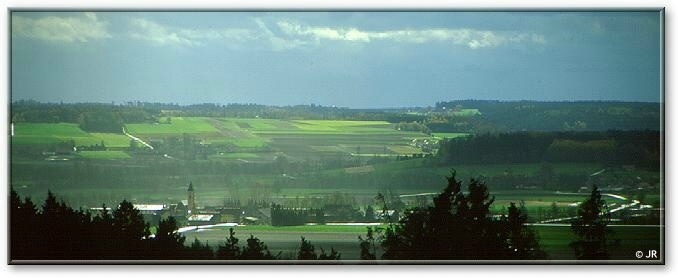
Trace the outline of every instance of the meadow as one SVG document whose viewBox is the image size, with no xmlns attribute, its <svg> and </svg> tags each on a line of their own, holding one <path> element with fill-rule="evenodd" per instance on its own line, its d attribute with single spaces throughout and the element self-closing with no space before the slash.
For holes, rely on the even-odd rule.
<svg viewBox="0 0 678 278">
<path fill-rule="evenodd" d="M 79 154 L 78 155 L 84 158 L 99 159 L 127 159 L 131 158 L 131 156 L 125 152 L 121 151 L 81 151 L 77 153 Z"/>
<path fill-rule="evenodd" d="M 125 125 L 126 132 L 147 142 L 164 141 L 172 137 L 178 138 L 186 134 L 193 136 L 199 142 L 228 150 L 209 155 L 209 159 L 226 160 L 247 159 L 257 161 L 272 161 L 276 155 L 283 154 L 293 159 L 303 159 L 332 156 L 386 156 L 409 155 L 422 153 L 421 149 L 411 145 L 412 139 L 427 139 L 432 137 L 422 133 L 395 130 L 390 123 L 383 121 L 298 120 L 287 120 L 244 118 L 174 117 L 162 117 L 158 123 L 130 124 Z M 34 145 L 53 144 L 73 140 L 77 146 L 87 146 L 104 143 L 106 148 L 112 148 L 116 151 L 124 151 L 129 148 L 131 139 L 122 134 L 106 133 L 89 133 L 79 128 L 77 124 L 69 123 L 16 123 L 15 134 L 12 138 L 12 144 L 21 145 Z M 115 157 L 128 158 L 130 154 L 124 155 L 117 153 L 86 153 L 78 156 L 87 159 L 110 159 Z"/>
<path fill-rule="evenodd" d="M 311 158 L 329 156 L 390 156 L 420 154 L 422 150 L 411 145 L 412 139 L 431 139 L 432 137 L 422 133 L 395 130 L 390 123 L 383 121 L 300 120 L 289 120 L 244 118 L 173 117 L 171 121 L 154 124 L 126 124 L 128 133 L 148 141 L 159 141 L 185 134 L 189 134 L 201 142 L 217 147 L 226 146 L 232 154 L 222 152 L 209 157 L 217 159 L 241 159 L 246 158 L 263 161 L 271 161 L 277 154 L 284 154 L 290 158 L 301 160 Z M 260 155 L 264 152 L 276 155 Z"/>
<path fill-rule="evenodd" d="M 295 255 L 303 236 L 317 247 L 321 247 L 327 250 L 333 248 L 341 253 L 343 260 L 359 259 L 360 254 L 358 236 L 365 236 L 367 225 L 346 226 L 340 225 L 320 225 L 316 226 L 291 226 L 287 227 L 261 226 L 239 226 L 233 227 L 237 237 L 242 241 L 252 234 L 262 240 L 273 253 L 282 252 L 283 256 Z M 609 246 L 610 259 L 636 261 L 635 252 L 641 250 L 647 253 L 648 249 L 660 251 L 660 236 L 662 228 L 655 226 L 609 226 L 611 232 L 610 237 L 611 241 L 618 240 L 618 245 Z M 569 225 L 536 225 L 532 226 L 539 236 L 542 249 L 548 254 L 550 260 L 576 260 L 573 249 L 568 245 L 577 239 Z M 230 227 L 216 227 L 205 229 L 193 230 L 182 233 L 187 238 L 186 243 L 190 245 L 196 238 L 203 242 L 207 242 L 213 247 L 224 242 Z"/>
<path fill-rule="evenodd" d="M 167 120 L 162 120 L 158 123 L 130 124 L 126 124 L 125 127 L 127 132 L 134 135 L 141 134 L 167 134 L 200 133 L 216 132 L 216 129 L 202 118 L 196 117 L 171 117 L 171 122 L 167 124 Z"/>
<path fill-rule="evenodd" d="M 15 134 L 11 139 L 11 143 L 19 145 L 40 144 L 50 144 L 73 140 L 76 146 L 87 146 L 104 143 L 106 147 L 112 147 L 127 148 L 130 144 L 130 138 L 122 134 L 106 133 L 88 133 L 79 128 L 77 124 L 69 123 L 15 123 Z"/>
<path fill-rule="evenodd" d="M 608 227 L 611 232 L 607 237 L 612 241 L 618 240 L 618 246 L 613 245 L 609 246 L 610 260 L 626 260 L 635 261 L 639 260 L 635 255 L 636 251 L 642 251 L 647 254 L 649 250 L 655 250 L 660 251 L 662 240 L 660 240 L 663 228 L 656 226 L 613 226 Z M 576 240 L 576 236 L 572 233 L 569 225 L 559 226 L 534 226 L 535 230 L 538 232 L 542 249 L 550 255 L 550 259 L 557 260 L 571 260 L 575 259 L 574 254 L 569 245 L 572 241 Z"/>
</svg>

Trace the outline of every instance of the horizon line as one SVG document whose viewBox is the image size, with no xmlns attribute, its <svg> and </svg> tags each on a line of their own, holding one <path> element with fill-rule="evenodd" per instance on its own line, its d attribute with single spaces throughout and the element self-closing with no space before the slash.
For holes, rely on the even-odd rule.
<svg viewBox="0 0 678 278">
<path fill-rule="evenodd" d="M 663 100 L 655 101 L 633 100 L 576 100 L 529 100 L 525 99 L 515 100 L 485 99 L 464 99 L 444 100 L 436 101 L 433 105 L 421 106 L 377 106 L 371 107 L 341 106 L 324 104 L 310 103 L 288 104 L 267 104 L 252 102 L 231 102 L 227 103 L 213 102 L 203 102 L 185 103 L 173 102 L 151 101 L 132 100 L 126 101 L 112 101 L 108 102 L 98 101 L 42 101 L 31 99 L 10 100 L 10 106 L 20 102 L 34 102 L 40 104 L 54 104 L 65 105 L 92 104 L 122 106 L 127 106 L 131 104 L 155 104 L 177 106 L 182 107 L 202 105 L 216 105 L 220 106 L 243 105 L 253 105 L 273 107 L 285 107 L 312 106 L 328 108 L 349 109 L 398 109 L 421 108 L 434 108 L 438 103 L 459 102 L 485 102 L 508 103 L 530 102 L 535 103 L 633 103 L 662 104 Z"/>
</svg>

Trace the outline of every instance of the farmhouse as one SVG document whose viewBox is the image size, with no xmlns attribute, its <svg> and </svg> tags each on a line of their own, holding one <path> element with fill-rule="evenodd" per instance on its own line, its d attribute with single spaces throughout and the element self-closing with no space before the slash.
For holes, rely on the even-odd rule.
<svg viewBox="0 0 678 278">
<path fill-rule="evenodd" d="M 138 210 L 144 218 L 144 220 L 152 225 L 157 225 L 167 212 L 167 208 L 166 205 L 160 204 L 134 204 L 134 208 Z"/>
<path fill-rule="evenodd" d="M 244 220 L 245 212 L 239 205 L 239 202 L 231 200 L 230 205 L 218 206 L 198 207 L 196 203 L 195 190 L 190 182 L 187 192 L 187 200 L 182 200 L 179 202 L 171 204 L 133 204 L 134 208 L 139 211 L 145 221 L 153 225 L 158 225 L 161 220 L 172 216 L 180 226 L 189 225 L 193 226 L 198 225 L 209 225 L 228 222 L 233 223 L 239 223 Z M 104 208 L 90 208 L 91 211 L 97 212 L 101 212 Z M 262 215 L 254 215 L 258 224 Z"/>
<path fill-rule="evenodd" d="M 220 218 L 216 215 L 212 214 L 195 214 L 188 217 L 188 225 L 192 226 L 207 225 L 217 224 L 219 219 Z"/>
</svg>

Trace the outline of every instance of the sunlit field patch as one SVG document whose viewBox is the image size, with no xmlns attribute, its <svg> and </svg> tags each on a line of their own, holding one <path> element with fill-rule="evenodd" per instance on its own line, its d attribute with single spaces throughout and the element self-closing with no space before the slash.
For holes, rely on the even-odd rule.
<svg viewBox="0 0 678 278">
<path fill-rule="evenodd" d="M 131 158 L 131 156 L 125 152 L 123 151 L 79 151 L 78 155 L 85 158 L 96 159 L 127 159 Z"/>
<path fill-rule="evenodd" d="M 164 123 L 140 124 L 125 124 L 128 133 L 133 134 L 172 134 L 195 133 L 202 133 L 217 132 L 218 130 L 203 117 L 171 117 L 170 123 L 162 122 Z"/>
<path fill-rule="evenodd" d="M 105 146 L 110 147 L 129 147 L 129 138 L 123 134 L 105 133 L 88 133 L 79 128 L 77 124 L 71 123 L 15 123 L 15 135 L 11 139 L 13 144 L 53 144 L 73 140 L 76 146 L 87 146 L 99 144 L 103 141 Z"/>
</svg>

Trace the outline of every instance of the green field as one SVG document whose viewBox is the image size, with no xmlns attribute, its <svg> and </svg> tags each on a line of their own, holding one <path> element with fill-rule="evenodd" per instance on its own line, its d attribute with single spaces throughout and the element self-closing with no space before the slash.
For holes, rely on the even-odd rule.
<svg viewBox="0 0 678 278">
<path fill-rule="evenodd" d="M 467 136 L 470 134 L 466 133 L 437 133 L 435 132 L 431 134 L 434 136 L 434 137 L 442 139 L 447 138 L 449 139 L 454 138 Z"/>
<path fill-rule="evenodd" d="M 280 227 L 268 226 L 240 226 L 234 227 L 237 237 L 242 241 L 251 234 L 259 238 L 274 252 L 283 252 L 282 255 L 297 252 L 300 242 L 300 237 L 303 236 L 313 244 L 327 249 L 334 248 L 342 254 L 342 259 L 359 259 L 359 252 L 358 235 L 365 235 L 367 226 L 363 225 L 350 226 L 318 225 L 316 226 L 284 226 Z M 639 250 L 660 250 L 660 232 L 661 228 L 652 226 L 615 226 L 609 228 L 612 232 L 610 240 L 619 239 L 619 246 L 609 246 L 611 260 L 627 260 L 636 261 L 635 252 Z M 572 241 L 576 240 L 576 236 L 572 233 L 569 225 L 559 225 L 557 226 L 533 226 L 540 239 L 540 244 L 551 260 L 575 260 L 574 251 L 569 245 Z M 213 246 L 217 245 L 225 240 L 229 227 L 216 227 L 207 229 L 195 230 L 183 233 L 187 238 L 186 243 L 190 244 L 196 238 Z"/>
<path fill-rule="evenodd" d="M 85 158 L 100 159 L 127 159 L 131 158 L 131 156 L 125 152 L 123 151 L 79 151 L 78 155 Z"/>
<path fill-rule="evenodd" d="M 295 259 L 301 240 L 302 235 L 313 244 L 318 252 L 320 248 L 325 249 L 327 253 L 332 248 L 340 252 L 342 260 L 353 259 L 359 259 L 360 255 L 360 250 L 358 240 L 358 236 L 365 234 L 365 226 L 351 226 L 347 231 L 346 227 L 336 226 L 325 226 L 320 229 L 313 226 L 291 227 L 249 226 L 235 227 L 236 236 L 242 244 L 250 235 L 254 235 L 264 242 L 272 253 L 276 254 L 280 253 L 282 259 Z M 197 231 L 191 231 L 183 233 L 186 237 L 186 243 L 190 245 L 196 238 L 203 242 L 207 242 L 212 246 L 216 246 L 224 241 L 228 232 L 228 227 L 221 227 L 212 229 L 205 229 Z"/>
<path fill-rule="evenodd" d="M 332 156 L 339 157 L 359 156 L 364 157 L 407 155 L 419 154 L 423 151 L 411 144 L 412 139 L 425 139 L 433 137 L 422 133 L 395 130 L 392 124 L 384 121 L 299 120 L 289 120 L 245 118 L 171 117 L 169 122 L 166 117 L 160 119 L 159 123 L 125 124 L 126 132 L 150 142 L 156 140 L 163 142 L 170 137 L 178 137 L 188 133 L 198 142 L 211 145 L 217 150 L 207 156 L 211 159 L 248 158 L 257 161 L 269 161 L 278 154 L 284 154 L 289 158 L 295 160 Z M 75 123 L 17 123 L 15 129 L 16 136 L 12 137 L 12 144 L 21 145 L 59 143 L 73 139 L 78 147 L 104 143 L 107 148 L 127 149 L 130 145 L 130 138 L 122 134 L 102 133 L 89 133 L 82 130 Z M 80 157 L 89 158 L 116 157 L 112 154 L 85 154 Z M 129 158 L 119 154 L 119 158 Z M 268 153 L 262 156 L 262 151 Z"/>
<path fill-rule="evenodd" d="M 424 167 L 426 171 L 435 172 L 441 175 L 449 175 L 451 169 L 455 169 L 459 176 L 468 176 L 472 177 L 487 176 L 494 176 L 506 174 L 523 175 L 533 176 L 537 174 L 543 164 L 539 163 L 505 164 L 491 164 L 475 165 L 471 164 L 436 167 L 431 167 L 423 164 L 424 160 L 420 159 L 411 159 L 413 160 L 396 161 L 383 164 L 375 165 L 375 168 L 380 171 L 421 171 Z M 550 164 L 555 174 L 584 174 L 586 175 L 594 173 L 605 166 L 595 163 L 552 163 Z"/>
<path fill-rule="evenodd" d="M 210 158 L 237 158 L 257 158 L 258 156 L 254 153 L 223 153 L 219 154 L 211 155 Z"/>
<path fill-rule="evenodd" d="M 376 226 L 370 225 L 362 225 L 358 224 L 354 225 L 335 225 L 330 224 L 326 225 L 315 225 L 293 226 L 281 226 L 259 225 L 241 225 L 235 228 L 236 232 L 239 229 L 245 230 L 249 232 L 265 231 L 280 232 L 298 232 L 303 233 L 332 232 L 340 232 L 363 233 L 365 232 L 367 227 L 379 227 L 383 228 L 387 225 L 380 225 Z M 228 228 L 221 227 L 220 229 L 228 230 Z"/>
<path fill-rule="evenodd" d="M 462 109 L 459 111 L 451 110 L 447 113 L 457 116 L 472 116 L 479 115 L 483 114 L 478 110 L 480 109 L 470 109 L 464 108 L 466 109 Z"/>
<path fill-rule="evenodd" d="M 617 226 L 608 228 L 613 232 L 607 237 L 611 240 L 619 239 L 619 246 L 609 246 L 610 259 L 615 260 L 627 260 L 636 261 L 635 252 L 641 250 L 647 253 L 647 250 L 656 250 L 659 252 L 661 243 L 660 238 L 660 232 L 663 228 L 652 226 Z M 535 230 L 539 233 L 541 248 L 548 253 L 551 259 L 556 260 L 571 260 L 575 259 L 573 250 L 569 246 L 570 242 L 576 240 L 576 236 L 571 232 L 570 226 L 534 226 Z"/>
<path fill-rule="evenodd" d="M 246 118 L 173 117 L 171 123 L 145 124 L 130 124 L 126 125 L 128 132 L 138 137 L 150 140 L 160 140 L 172 136 L 177 136 L 184 133 L 191 134 L 202 142 L 216 146 L 228 146 L 232 150 L 235 146 L 235 152 L 242 153 L 255 151 L 260 153 L 262 148 L 267 148 L 270 153 L 282 153 L 288 156 L 302 158 L 315 157 L 330 154 L 344 156 L 384 156 L 407 155 L 422 153 L 420 149 L 409 145 L 412 139 L 422 139 L 432 137 L 422 133 L 395 130 L 390 123 L 383 121 L 350 121 L 328 120 L 289 120 Z M 260 156 L 260 159 L 268 159 L 269 156 Z"/>
<path fill-rule="evenodd" d="M 15 136 L 12 137 L 12 144 L 50 144 L 73 140 L 75 141 L 76 146 L 86 146 L 104 143 L 108 147 L 129 147 L 130 139 L 126 136 L 121 134 L 107 133 L 88 133 L 80 129 L 77 124 L 69 123 L 15 123 Z"/>
<path fill-rule="evenodd" d="M 323 120 L 291 120 L 257 119 L 222 118 L 214 125 L 219 129 L 222 136 L 216 137 L 207 137 L 206 141 L 215 144 L 231 143 L 238 147 L 245 148 L 251 148 L 269 146 L 276 152 L 280 152 L 293 157 L 312 157 L 328 155 L 366 155 L 371 156 L 422 153 L 419 149 L 408 145 L 412 138 L 430 138 L 426 135 L 421 133 L 396 131 L 388 122 L 380 121 L 345 121 Z"/>
<path fill-rule="evenodd" d="M 163 134 L 204 133 L 215 132 L 219 131 L 209 123 L 206 118 L 200 117 L 171 117 L 171 123 L 136 124 L 126 124 L 125 127 L 127 132 L 134 135 L 157 134 Z"/>
<path fill-rule="evenodd" d="M 221 145 L 231 145 L 241 148 L 256 148 L 266 146 L 267 143 L 271 141 L 267 139 L 255 136 L 245 136 L 241 137 L 209 137 L 204 140 L 204 142 L 212 144 Z"/>
<path fill-rule="evenodd" d="M 129 148 L 131 139 L 125 135 L 108 133 L 88 133 L 98 141 L 103 141 L 106 147 L 121 148 Z"/>
</svg>

